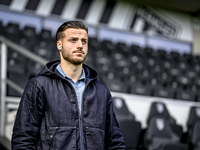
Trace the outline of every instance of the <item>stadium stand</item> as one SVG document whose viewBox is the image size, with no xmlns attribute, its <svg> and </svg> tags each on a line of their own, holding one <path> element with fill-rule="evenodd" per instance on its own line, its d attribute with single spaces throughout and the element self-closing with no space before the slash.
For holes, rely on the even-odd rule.
<svg viewBox="0 0 200 150">
<path fill-rule="evenodd" d="M 198 104 L 195 102 L 200 102 L 200 95 L 198 91 L 200 87 L 200 57 L 189 54 L 181 54 L 174 50 L 168 54 L 164 48 L 156 49 L 149 46 L 143 47 L 138 43 L 132 43 L 128 45 L 123 41 L 114 42 L 108 38 L 102 40 L 94 36 L 89 36 L 89 52 L 85 63 L 97 70 L 99 74 L 99 80 L 103 83 L 113 92 L 123 93 L 133 95 L 161 98 L 172 100 L 172 103 L 176 101 L 180 102 L 191 102 L 183 104 Z M 42 16 L 43 19 L 50 16 L 55 19 L 66 20 L 73 18 L 79 19 L 93 25 L 97 25 L 102 23 L 112 28 L 112 21 L 118 29 L 123 29 L 129 31 L 134 31 L 136 27 L 136 23 L 134 23 L 134 13 L 130 12 L 126 13 L 130 15 L 130 24 L 127 24 L 128 19 L 115 21 L 111 20 L 113 12 L 125 12 L 126 7 L 121 7 L 125 9 L 113 9 L 124 4 L 119 1 L 111 1 L 85 0 L 81 1 L 80 7 L 69 7 L 67 6 L 78 5 L 74 0 L 63 1 L 57 0 L 54 6 L 45 8 L 45 4 L 54 2 L 54 1 L 36 0 L 29 0 L 25 1 L 15 0 L 0 0 L 0 5 L 6 6 L 9 11 L 16 10 L 18 14 L 29 13 L 31 17 L 35 15 L 38 17 Z M 170 119 L 163 121 L 168 130 L 163 134 L 164 138 L 159 136 L 159 140 L 151 138 L 147 138 L 147 133 L 157 133 L 158 129 L 156 129 L 152 132 L 150 124 L 155 124 L 154 119 L 148 119 L 146 127 L 142 129 L 142 125 L 128 109 L 122 97 L 113 97 L 114 109 L 127 145 L 127 149 L 147 150 L 149 147 L 157 145 L 160 141 L 168 141 L 168 143 L 159 145 L 160 150 L 184 150 L 188 148 L 191 150 L 199 150 L 198 134 L 194 134 L 198 131 L 199 123 L 190 122 L 195 115 L 188 114 L 189 116 L 186 137 L 188 139 L 181 143 L 182 134 L 185 134 L 181 126 L 177 125 L 176 120 L 170 116 L 169 112 L 165 113 Z M 0 36 L 3 36 L 16 43 L 26 48 L 35 54 L 49 60 L 54 60 L 59 59 L 59 55 L 53 33 L 51 29 L 42 27 L 39 31 L 34 25 L 28 24 L 22 28 L 20 22 L 4 22 L 4 25 L 0 20 Z M 28 59 L 17 52 L 9 48 L 7 62 L 7 77 L 19 85 L 23 89 L 29 79 L 36 75 L 43 67 L 40 63 Z M 22 95 L 7 85 L 7 95 L 13 97 L 19 97 Z M 9 102 L 8 113 L 16 113 L 18 101 L 16 99 L 14 107 Z M 170 136 L 178 143 L 171 143 L 170 139 L 164 139 Z M 145 30 L 150 26 L 145 20 L 141 23 L 145 24 Z M 0 139 L 0 150 L 5 148 L 1 145 L 2 141 Z M 45 20 L 40 20 L 41 25 L 45 24 Z M 119 110 L 119 103 L 123 106 Z M 149 112 L 148 116 L 152 116 L 152 112 Z M 164 103 L 161 104 L 166 108 Z M 130 6 L 131 9 L 135 6 Z M 93 14 L 97 15 L 94 18 Z M 150 141 L 153 139 L 152 144 Z M 159 115 L 153 115 L 154 117 Z"/>
</svg>

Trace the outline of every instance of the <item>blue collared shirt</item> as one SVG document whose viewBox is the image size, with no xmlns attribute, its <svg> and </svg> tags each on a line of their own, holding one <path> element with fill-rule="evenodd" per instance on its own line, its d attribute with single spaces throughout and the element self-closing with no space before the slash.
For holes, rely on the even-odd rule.
<svg viewBox="0 0 200 150">
<path fill-rule="evenodd" d="M 82 74 L 80 78 L 78 79 L 76 83 L 70 78 L 65 74 L 60 66 L 60 64 L 55 68 L 73 85 L 71 86 L 73 86 L 76 93 L 77 98 L 78 102 L 79 112 L 81 113 L 82 98 L 85 87 L 85 78 L 86 80 L 85 76 L 85 72 L 83 68 L 82 70 Z"/>
</svg>

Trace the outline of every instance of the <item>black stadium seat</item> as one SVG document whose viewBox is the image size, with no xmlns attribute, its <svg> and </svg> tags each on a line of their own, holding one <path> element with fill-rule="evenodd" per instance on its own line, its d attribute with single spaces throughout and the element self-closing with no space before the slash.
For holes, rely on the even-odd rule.
<svg viewBox="0 0 200 150">
<path fill-rule="evenodd" d="M 188 118 L 187 123 L 187 132 L 188 142 L 190 143 L 191 141 L 192 133 L 194 129 L 195 124 L 200 121 L 200 107 L 196 106 L 192 106 L 190 109 Z"/>
<path fill-rule="evenodd" d="M 3 32 L 4 36 L 14 42 L 19 42 L 20 37 L 20 33 L 19 24 L 15 23 L 9 22 L 4 28 Z"/>
<path fill-rule="evenodd" d="M 128 149 L 134 149 L 138 148 L 138 144 L 140 136 L 141 130 L 141 123 L 135 120 L 135 116 L 130 112 L 129 111 L 123 98 L 119 97 L 113 97 L 113 103 L 114 111 L 116 115 L 116 117 L 119 123 L 122 133 L 123 134 L 127 150 Z"/>
<path fill-rule="evenodd" d="M 154 116 L 150 121 L 145 134 L 144 137 L 145 148 L 146 148 L 149 150 L 186 150 L 188 149 L 188 145 L 187 144 L 183 144 L 179 141 L 181 141 L 181 138 L 176 134 L 175 134 L 171 128 L 170 124 L 167 120 L 166 118 L 159 116 Z"/>
<path fill-rule="evenodd" d="M 169 123 L 174 133 L 177 135 L 181 138 L 182 138 L 183 133 L 183 129 L 181 125 L 176 124 L 176 120 L 171 116 L 165 104 L 166 103 L 160 102 L 152 102 L 150 109 L 149 114 L 147 118 L 147 124 L 149 124 L 152 119 L 157 116 L 160 116 L 166 118 L 166 119 Z"/>
<path fill-rule="evenodd" d="M 199 135 L 200 131 L 200 121 L 199 121 L 195 123 L 194 126 L 193 130 L 192 131 L 190 139 L 191 137 L 190 149 L 192 147 L 193 150 L 200 150 L 200 133 Z"/>
</svg>

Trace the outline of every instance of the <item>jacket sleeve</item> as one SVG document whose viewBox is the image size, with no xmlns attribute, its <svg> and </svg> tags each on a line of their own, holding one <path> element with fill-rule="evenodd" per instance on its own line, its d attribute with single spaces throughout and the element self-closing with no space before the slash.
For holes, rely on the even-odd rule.
<svg viewBox="0 0 200 150">
<path fill-rule="evenodd" d="M 40 125 L 41 115 L 42 117 L 44 103 L 43 102 L 41 91 L 38 86 L 36 79 L 31 79 L 28 84 L 27 84 L 21 99 L 17 113 L 13 129 L 12 139 L 11 143 L 12 147 L 12 150 L 19 150 L 17 149 L 23 150 L 21 149 L 31 150 L 35 149 L 36 141 L 37 138 Z"/>
<path fill-rule="evenodd" d="M 110 94 L 108 99 L 107 106 L 107 114 L 106 125 L 107 123 L 106 130 L 106 138 L 105 136 L 106 140 L 105 145 L 107 150 L 125 150 L 126 148 L 123 136 L 117 120 L 115 114 L 113 110 L 113 104 L 111 95 Z"/>
</svg>

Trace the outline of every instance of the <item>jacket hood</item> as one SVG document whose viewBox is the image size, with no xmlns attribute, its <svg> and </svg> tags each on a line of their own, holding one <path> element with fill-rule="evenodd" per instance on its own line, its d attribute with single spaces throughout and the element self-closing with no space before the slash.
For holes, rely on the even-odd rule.
<svg viewBox="0 0 200 150">
<path fill-rule="evenodd" d="M 57 61 L 52 61 L 46 64 L 43 68 L 38 75 L 44 76 L 48 76 L 54 78 L 64 78 L 59 72 L 56 68 L 57 66 L 60 62 L 60 60 L 55 60 Z M 98 78 L 98 74 L 95 70 L 88 66 L 84 64 L 83 63 L 84 72 L 85 70 L 86 79 L 88 79 L 93 80 Z"/>
</svg>

